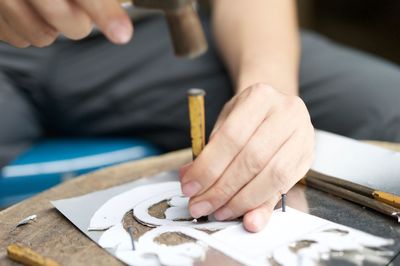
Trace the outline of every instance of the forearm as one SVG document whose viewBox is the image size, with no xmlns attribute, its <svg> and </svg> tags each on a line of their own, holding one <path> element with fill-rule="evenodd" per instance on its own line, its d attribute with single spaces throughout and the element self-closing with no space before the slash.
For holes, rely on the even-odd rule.
<svg viewBox="0 0 400 266">
<path fill-rule="evenodd" d="M 257 82 L 264 82 L 283 92 L 290 94 L 298 94 L 298 71 L 300 48 L 295 4 L 295 0 L 213 0 L 213 27 L 218 47 L 238 91 L 240 91 Z"/>
</svg>

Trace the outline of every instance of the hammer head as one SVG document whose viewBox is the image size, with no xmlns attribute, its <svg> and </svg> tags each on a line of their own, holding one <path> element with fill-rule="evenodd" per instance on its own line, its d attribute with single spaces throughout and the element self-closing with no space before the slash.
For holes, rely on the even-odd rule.
<svg viewBox="0 0 400 266">
<path fill-rule="evenodd" d="M 175 55 L 179 57 L 193 58 L 197 57 L 206 52 L 208 47 L 204 32 L 198 15 L 196 11 L 196 0 L 133 0 L 133 4 L 138 7 L 157 9 L 164 11 L 169 28 L 170 34 L 173 44 Z"/>
<path fill-rule="evenodd" d="M 201 23 L 198 15 L 195 10 L 193 5 L 187 5 L 182 8 L 175 11 L 169 12 L 171 11 L 166 12 L 166 17 L 168 24 L 172 41 L 173 43 L 175 54 L 177 56 L 189 58 L 195 58 L 201 55 L 206 52 L 208 47 L 207 43 Z"/>
</svg>

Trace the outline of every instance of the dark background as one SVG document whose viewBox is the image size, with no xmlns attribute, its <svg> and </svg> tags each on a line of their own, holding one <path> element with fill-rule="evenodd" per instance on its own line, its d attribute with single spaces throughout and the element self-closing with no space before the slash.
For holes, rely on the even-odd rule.
<svg viewBox="0 0 400 266">
<path fill-rule="evenodd" d="M 300 12 L 300 23 L 302 27 L 314 30 L 337 41 L 381 56 L 400 64 L 400 0 L 298 0 L 298 4 Z"/>
</svg>

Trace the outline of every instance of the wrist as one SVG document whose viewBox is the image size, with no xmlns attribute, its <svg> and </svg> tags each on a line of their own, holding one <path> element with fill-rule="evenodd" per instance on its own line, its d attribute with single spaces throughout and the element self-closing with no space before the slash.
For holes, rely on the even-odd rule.
<svg viewBox="0 0 400 266">
<path fill-rule="evenodd" d="M 265 83 L 282 92 L 288 94 L 295 95 L 299 95 L 298 88 L 298 75 L 297 70 L 294 70 L 289 67 L 277 64 L 270 63 L 254 62 L 246 62 L 241 64 L 237 74 L 235 80 L 236 89 L 238 93 L 242 91 L 252 85 L 258 83 Z"/>
</svg>

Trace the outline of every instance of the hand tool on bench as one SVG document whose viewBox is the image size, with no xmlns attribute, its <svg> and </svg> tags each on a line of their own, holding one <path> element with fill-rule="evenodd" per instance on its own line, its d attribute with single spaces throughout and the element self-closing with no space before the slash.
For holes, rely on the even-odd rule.
<svg viewBox="0 0 400 266">
<path fill-rule="evenodd" d="M 47 258 L 37 253 L 31 249 L 17 244 L 12 244 L 7 247 L 7 254 L 9 258 L 15 261 L 24 265 L 31 266 L 59 266 L 59 264 L 55 261 L 49 258 Z"/>
<path fill-rule="evenodd" d="M 313 170 L 310 170 L 307 175 L 308 177 L 312 177 L 331 184 L 336 185 L 364 196 L 368 197 L 387 204 L 400 209 L 400 196 L 392 194 L 387 192 L 381 191 L 355 183 L 346 180 L 323 174 Z"/>
<path fill-rule="evenodd" d="M 379 192 L 376 196 L 377 191 L 367 187 L 341 179 L 329 176 L 310 170 L 306 177 L 301 180 L 302 185 L 303 184 L 339 197 L 369 208 L 396 219 L 400 224 L 400 210 L 398 207 L 398 197 L 389 193 L 381 194 L 385 192 Z M 389 194 L 393 197 L 388 197 Z"/>
<path fill-rule="evenodd" d="M 198 157 L 205 146 L 206 139 L 205 108 L 205 91 L 201 89 L 191 89 L 188 91 L 189 111 L 190 125 L 191 131 L 192 147 L 193 161 Z M 208 221 L 208 216 L 204 216 L 195 220 L 201 222 Z"/>
</svg>

